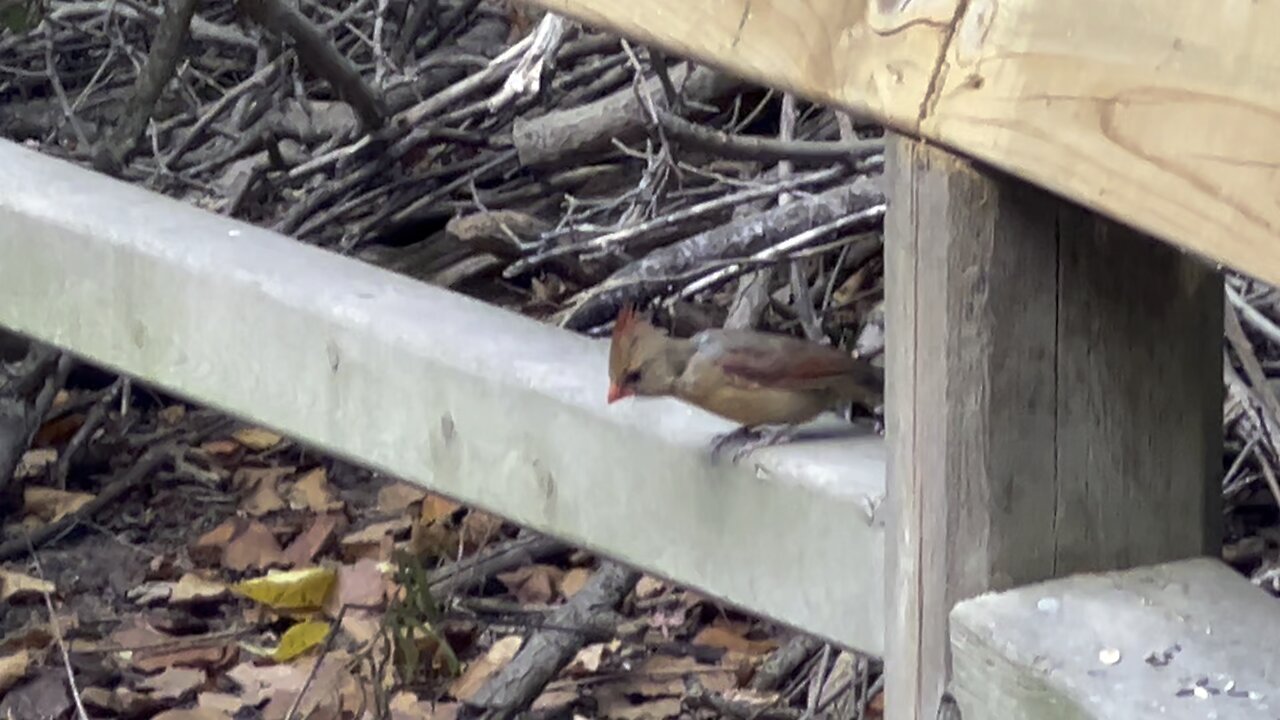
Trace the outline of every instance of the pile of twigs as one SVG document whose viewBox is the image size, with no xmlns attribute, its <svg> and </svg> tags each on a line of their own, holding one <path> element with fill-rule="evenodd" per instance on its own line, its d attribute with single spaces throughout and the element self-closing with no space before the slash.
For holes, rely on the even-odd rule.
<svg viewBox="0 0 1280 720">
<path fill-rule="evenodd" d="M 817 337 L 861 333 L 879 297 L 878 234 L 885 203 L 875 176 L 882 162 L 880 129 L 691 63 L 668 62 L 661 54 L 547 14 L 536 20 L 523 5 L 500 0 L 304 2 L 297 8 L 280 0 L 172 0 L 164 10 L 135 0 L 53 0 L 33 28 L 0 36 L 0 132 L 193 203 L 586 332 L 608 323 L 625 300 L 657 301 L 690 324 L 773 325 Z"/>
</svg>

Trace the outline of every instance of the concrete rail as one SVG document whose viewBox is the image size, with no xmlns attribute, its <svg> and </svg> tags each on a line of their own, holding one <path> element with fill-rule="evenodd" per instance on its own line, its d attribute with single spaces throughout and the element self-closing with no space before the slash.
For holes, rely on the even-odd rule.
<svg viewBox="0 0 1280 720">
<path fill-rule="evenodd" d="M 883 650 L 884 540 L 879 508 L 885 491 L 885 459 L 882 440 L 865 432 L 760 451 L 741 466 L 711 463 L 705 450 L 709 437 L 732 426 L 670 400 L 605 404 L 605 344 L 189 206 L 0 140 L 0 324 L 207 405 L 274 428 L 297 440 L 394 475 L 845 645 L 876 654 Z"/>
</svg>

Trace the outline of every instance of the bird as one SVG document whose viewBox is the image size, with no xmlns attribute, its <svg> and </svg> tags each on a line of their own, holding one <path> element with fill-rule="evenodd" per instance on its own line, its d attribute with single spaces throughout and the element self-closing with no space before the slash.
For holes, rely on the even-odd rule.
<svg viewBox="0 0 1280 720">
<path fill-rule="evenodd" d="M 752 450 L 791 439 L 798 426 L 829 410 L 850 406 L 878 416 L 883 403 L 883 371 L 863 358 L 857 358 L 837 348 L 782 334 L 761 331 L 719 328 L 704 330 L 687 339 L 671 337 L 627 304 L 618 313 L 610 339 L 608 405 L 628 397 L 674 397 L 741 426 L 712 440 L 713 459 L 733 442 L 744 441 L 731 456 L 735 463 Z M 877 433 L 883 427 L 877 420 Z"/>
</svg>

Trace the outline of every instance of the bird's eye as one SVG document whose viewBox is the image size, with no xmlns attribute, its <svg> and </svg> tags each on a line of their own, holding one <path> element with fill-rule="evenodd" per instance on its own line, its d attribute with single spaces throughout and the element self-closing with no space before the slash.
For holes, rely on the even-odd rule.
<svg viewBox="0 0 1280 720">
<path fill-rule="evenodd" d="M 623 377 L 623 384 L 628 385 L 637 383 L 640 379 L 641 375 L 638 370 L 633 370 L 626 373 Z"/>
</svg>

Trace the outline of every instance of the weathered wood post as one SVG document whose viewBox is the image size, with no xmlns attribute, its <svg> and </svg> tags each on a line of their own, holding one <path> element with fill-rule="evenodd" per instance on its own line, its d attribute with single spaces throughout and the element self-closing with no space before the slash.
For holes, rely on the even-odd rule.
<svg viewBox="0 0 1280 720">
<path fill-rule="evenodd" d="M 1222 282 L 1214 267 L 1025 183 L 912 140 L 894 137 L 885 161 L 891 205 L 886 226 L 887 356 L 890 525 L 887 543 L 886 707 L 889 720 L 934 720 L 949 679 L 948 611 L 956 602 L 980 593 L 1081 571 L 1114 569 L 1218 551 L 1220 540 Z"/>
</svg>

